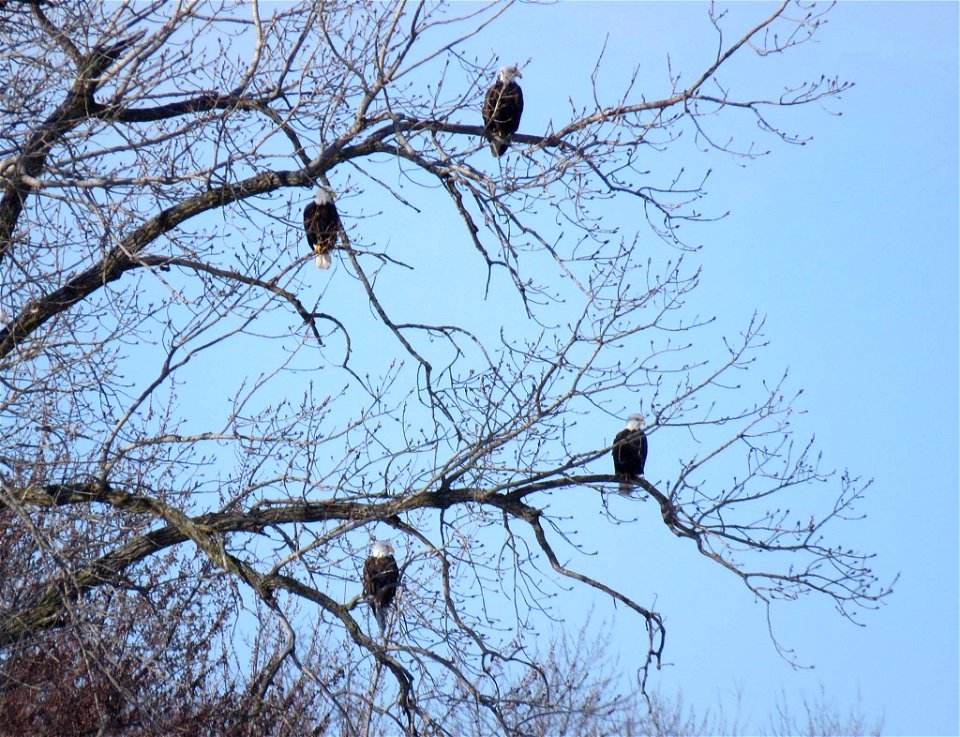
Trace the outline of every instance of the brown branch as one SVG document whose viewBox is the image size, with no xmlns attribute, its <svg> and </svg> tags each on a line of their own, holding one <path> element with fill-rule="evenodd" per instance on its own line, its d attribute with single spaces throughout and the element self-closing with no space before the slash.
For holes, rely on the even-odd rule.
<svg viewBox="0 0 960 737">
<path fill-rule="evenodd" d="M 77 76 L 59 106 L 32 132 L 20 153 L 14 157 L 13 171 L 4 171 L 6 182 L 0 202 L 0 262 L 11 247 L 21 213 L 32 187 L 24 183 L 22 177 L 37 178 L 44 170 L 49 152 L 70 131 L 90 117 L 90 111 L 97 107 L 93 97 L 102 73 L 131 45 L 142 37 L 142 33 L 136 33 L 106 48 L 94 48 L 90 53 L 81 56 L 73 44 L 47 21 L 49 27 L 72 56 L 77 66 Z M 39 5 L 33 4 L 34 13 L 45 20 Z"/>
<path fill-rule="evenodd" d="M 99 262 L 68 280 L 66 284 L 48 295 L 31 300 L 15 318 L 0 330 L 0 358 L 7 356 L 36 330 L 54 316 L 65 311 L 105 285 L 120 278 L 126 272 L 142 265 L 139 255 L 152 241 L 198 214 L 227 205 L 232 202 L 268 193 L 287 186 L 308 187 L 313 183 L 315 167 L 296 171 L 267 172 L 255 175 L 234 185 L 228 185 L 195 195 L 153 217 L 126 237 Z M 3 217 L 0 202 L 0 224 Z"/>
<path fill-rule="evenodd" d="M 604 593 L 631 608 L 646 619 L 649 639 L 649 646 L 643 670 L 644 675 L 641 682 L 641 690 L 644 695 L 649 667 L 654 664 L 658 670 L 662 665 L 662 655 L 665 645 L 665 627 L 659 614 L 641 606 L 620 592 L 595 579 L 563 566 L 559 561 L 548 540 L 539 519 L 527 519 L 533 530 L 537 541 L 553 568 L 564 576 L 581 582 Z"/>
<path fill-rule="evenodd" d="M 500 495 L 481 489 L 445 489 L 419 492 L 381 503 L 363 503 L 343 501 L 326 501 L 272 506 L 243 512 L 221 512 L 189 517 L 149 496 L 129 493 L 99 482 L 37 486 L 5 490 L 18 504 L 43 508 L 95 503 L 104 503 L 128 512 L 158 516 L 166 520 L 168 525 L 132 540 L 54 585 L 27 611 L 16 615 L 0 626 L 0 647 L 16 641 L 31 632 L 58 625 L 64 612 L 63 606 L 91 589 L 119 581 L 122 571 L 163 549 L 193 540 L 220 565 L 248 580 L 252 574 L 224 551 L 223 544 L 212 537 L 235 532 L 259 533 L 272 526 L 298 522 L 302 523 L 335 520 L 370 521 L 395 519 L 414 510 L 445 510 L 460 504 L 489 505 L 514 518 L 524 520 L 538 530 L 541 511 L 520 501 L 524 495 L 552 488 L 601 482 L 618 483 L 620 479 L 612 474 L 565 479 Z M 611 595 L 649 618 L 651 614 L 614 590 L 595 581 L 580 578 L 585 582 Z M 664 496 L 661 505 L 670 505 Z M 644 488 L 656 489 L 644 482 Z M 0 498 L 0 507 L 7 506 Z"/>
</svg>

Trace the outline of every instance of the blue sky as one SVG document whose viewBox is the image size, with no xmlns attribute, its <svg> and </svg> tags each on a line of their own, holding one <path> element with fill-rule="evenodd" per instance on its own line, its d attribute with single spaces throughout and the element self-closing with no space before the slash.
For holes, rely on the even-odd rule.
<svg viewBox="0 0 960 737">
<path fill-rule="evenodd" d="M 634 544 L 640 556 L 658 556 L 658 572 L 645 565 L 624 572 L 622 562 L 591 560 L 589 570 L 611 576 L 667 616 L 669 666 L 658 677 L 661 688 L 700 708 L 730 707 L 741 692 L 741 713 L 756 727 L 784 693 L 789 701 L 816 697 L 821 687 L 840 708 L 861 698 L 864 715 L 884 718 L 886 734 L 958 734 L 958 325 L 958 5 L 954 3 L 843 3 L 833 9 L 816 42 L 769 60 L 752 59 L 745 80 L 794 82 L 826 73 L 856 84 L 825 112 L 814 108 L 790 111 L 779 118 L 788 129 L 813 138 L 804 146 L 788 146 L 760 133 L 752 123 L 732 117 L 717 127 L 772 150 L 769 156 L 741 165 L 726 155 L 677 145 L 692 170 L 713 169 L 704 208 L 731 216 L 690 230 L 704 248 L 691 257 L 705 268 L 696 303 L 718 317 L 719 330 L 741 330 L 755 310 L 765 316 L 770 347 L 761 361 L 770 376 L 789 366 L 791 386 L 805 389 L 800 404 L 809 412 L 795 421 L 800 431 L 815 434 L 826 465 L 876 480 L 859 509 L 866 518 L 836 533 L 843 541 L 878 554 L 874 568 L 883 581 L 901 573 L 895 592 L 878 611 L 865 613 L 858 628 L 837 615 L 826 601 L 811 599 L 777 607 L 774 620 L 783 641 L 810 670 L 795 670 L 779 658 L 767 635 L 765 613 L 739 581 L 658 529 Z M 615 90 L 637 62 L 641 67 L 639 88 L 651 99 L 665 94 L 667 53 L 675 70 L 697 75 L 715 47 L 703 3 L 563 3 L 550 7 L 520 7 L 475 49 L 524 66 L 525 130 L 564 120 L 566 95 L 586 85 L 605 36 L 609 34 L 603 83 Z M 733 6 L 732 17 L 751 25 L 773 6 L 753 3 Z M 595 603 L 594 625 L 617 614 L 608 604 Z M 624 645 L 636 635 L 633 622 L 613 627 Z M 651 577 L 646 588 L 637 581 L 639 569 Z M 637 532 L 620 530 L 625 546 Z"/>
</svg>

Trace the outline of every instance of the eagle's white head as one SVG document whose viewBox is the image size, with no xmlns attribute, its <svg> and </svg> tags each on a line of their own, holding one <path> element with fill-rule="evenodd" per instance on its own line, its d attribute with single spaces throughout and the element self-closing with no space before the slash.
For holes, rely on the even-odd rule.
<svg viewBox="0 0 960 737">
<path fill-rule="evenodd" d="M 506 85 L 516 78 L 522 78 L 522 74 L 516 66 L 503 66 L 499 72 L 499 79 Z"/>
<path fill-rule="evenodd" d="M 643 415 L 634 413 L 628 416 L 626 426 L 626 430 L 634 430 L 645 425 L 645 421 Z"/>
<path fill-rule="evenodd" d="M 333 197 L 330 191 L 322 187 L 318 187 L 315 194 L 315 202 L 319 205 L 325 205 L 333 202 Z"/>
<path fill-rule="evenodd" d="M 370 554 L 374 558 L 386 557 L 394 554 L 394 547 L 388 542 L 378 540 L 373 543 Z"/>
</svg>

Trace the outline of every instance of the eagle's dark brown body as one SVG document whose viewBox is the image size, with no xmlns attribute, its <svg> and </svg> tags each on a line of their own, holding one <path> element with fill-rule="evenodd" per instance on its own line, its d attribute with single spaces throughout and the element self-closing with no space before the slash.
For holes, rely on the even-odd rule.
<svg viewBox="0 0 960 737">
<path fill-rule="evenodd" d="M 493 153 L 498 157 L 502 156 L 510 144 L 509 139 L 518 130 L 524 105 L 522 91 L 519 85 L 513 80 L 513 76 L 521 76 L 516 67 L 507 67 L 502 70 L 497 80 L 487 91 L 482 108 L 482 114 L 486 134 L 490 141 Z"/>
<path fill-rule="evenodd" d="M 643 475 L 648 449 L 648 440 L 641 426 L 633 429 L 625 428 L 615 435 L 612 451 L 615 473 L 629 483 L 621 484 L 620 491 L 627 491 L 632 487 L 629 482 L 635 481 Z"/>
<path fill-rule="evenodd" d="M 305 208 L 303 214 L 304 227 L 308 244 L 317 255 L 317 265 L 321 268 L 329 268 L 331 261 L 329 252 L 336 247 L 339 235 L 340 221 L 338 211 L 332 199 L 324 193 L 323 197 L 318 193 L 317 200 L 308 204 Z"/>
<path fill-rule="evenodd" d="M 392 554 L 392 548 L 385 544 L 376 543 L 372 553 L 365 561 L 363 573 L 363 593 L 365 598 L 371 605 L 381 631 L 385 630 L 385 611 L 392 603 L 395 597 L 400 579 L 400 573 L 396 560 Z"/>
</svg>

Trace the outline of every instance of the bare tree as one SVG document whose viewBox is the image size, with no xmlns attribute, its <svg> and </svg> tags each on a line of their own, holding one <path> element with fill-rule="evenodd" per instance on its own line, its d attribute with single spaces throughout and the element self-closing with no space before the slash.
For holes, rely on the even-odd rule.
<svg viewBox="0 0 960 737">
<path fill-rule="evenodd" d="M 665 651 L 661 613 L 640 603 L 656 592 L 620 590 L 577 569 L 579 541 L 569 519 L 575 500 L 601 508 L 611 525 L 636 516 L 652 498 L 668 531 L 735 575 L 767 605 L 813 592 L 826 597 L 850 618 L 890 593 L 870 572 L 869 556 L 843 547 L 826 533 L 849 517 L 868 484 L 820 469 L 817 450 L 790 430 L 795 397 L 784 380 L 742 379 L 764 342 L 762 318 L 714 349 L 708 323 L 684 306 L 700 275 L 677 226 L 701 220 L 702 178 L 647 169 L 682 133 L 748 160 L 754 153 L 722 132 L 727 116 L 751 115 L 765 135 L 795 142 L 777 121 L 788 109 L 835 99 L 849 84 L 825 77 L 757 97 L 739 96 L 721 77 L 733 57 L 756 62 L 810 40 L 823 21 L 820 9 L 786 3 L 741 29 L 711 10 L 718 43 L 714 61 L 691 77 L 670 71 L 659 90 L 626 88 L 617 99 L 572 100 L 566 118 L 538 132 L 522 125 L 504 159 L 490 158 L 478 109 L 499 62 L 470 52 L 513 8 L 510 2 L 481 5 L 327 2 L 260 4 L 9 0 L 0 4 L 3 122 L 0 131 L 0 480 L 7 574 L 0 581 L 3 708 L 32 703 L 47 659 L 68 664 L 63 678 L 88 689 L 89 730 L 152 734 L 179 729 L 167 703 L 185 703 L 183 721 L 217 718 L 209 733 L 296 734 L 310 718 L 318 734 L 443 733 L 472 715 L 506 733 L 526 731 L 508 697 L 510 679 L 540 677 L 529 632 L 551 617 L 561 581 L 602 592 L 643 625 L 645 640 L 633 655 L 643 687 Z M 609 463 L 610 441 L 622 417 L 639 407 L 647 417 L 651 447 L 671 436 L 683 457 L 623 496 Z M 389 529 L 404 577 L 385 639 L 380 638 L 360 594 L 359 576 L 369 541 Z M 300 214 L 316 184 L 334 189 L 344 227 L 334 269 L 319 276 L 303 243 Z M 459 240 L 438 243 L 435 221 L 459 220 Z M 583 430 L 598 416 L 607 436 Z"/>
<path fill-rule="evenodd" d="M 813 699 L 803 698 L 803 716 L 796 716 L 790 709 L 785 695 L 778 705 L 776 717 L 771 719 L 770 734 L 779 736 L 794 735 L 805 735 L 809 737 L 828 737 L 832 735 L 842 735 L 879 737 L 882 733 L 883 719 L 871 719 L 862 713 L 859 697 L 854 705 L 848 705 L 844 708 L 839 707 L 821 686 L 820 694 Z"/>
<path fill-rule="evenodd" d="M 560 735 L 635 737 L 693 737 L 699 735 L 806 735 L 813 737 L 881 735 L 882 720 L 870 720 L 862 713 L 860 701 L 841 710 L 823 689 L 814 699 L 803 698 L 802 716 L 798 717 L 791 711 L 785 694 L 777 700 L 770 716 L 743 714 L 742 693 L 731 703 L 687 705 L 682 694 L 668 695 L 658 689 L 646 694 L 624 677 L 618 662 L 615 645 L 598 627 L 576 632 L 562 631 L 534 656 L 535 668 L 510 672 L 506 667 L 496 675 L 502 692 L 500 698 L 505 718 L 519 733 L 533 737 Z M 495 728 L 478 714 L 475 720 L 445 725 L 454 733 L 465 735 L 487 735 L 495 732 Z"/>
</svg>

